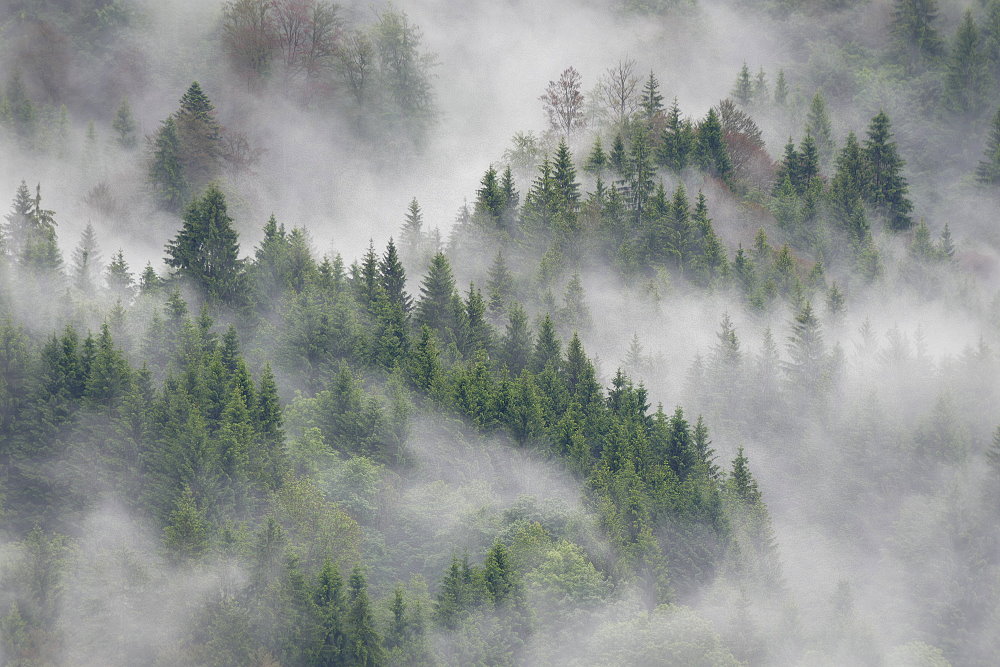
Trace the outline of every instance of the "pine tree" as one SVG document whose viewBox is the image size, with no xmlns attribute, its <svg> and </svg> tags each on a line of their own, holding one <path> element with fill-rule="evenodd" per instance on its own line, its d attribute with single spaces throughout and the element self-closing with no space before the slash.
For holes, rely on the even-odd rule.
<svg viewBox="0 0 1000 667">
<path fill-rule="evenodd" d="M 912 204 L 907 197 L 908 185 L 901 172 L 904 166 L 902 159 L 898 156 L 896 145 L 891 139 L 890 121 L 885 112 L 881 112 L 872 119 L 862 154 L 865 162 L 867 182 L 866 197 L 869 202 L 887 217 L 891 229 L 899 231 L 909 229 L 913 223 L 911 216 Z"/>
<path fill-rule="evenodd" d="M 416 307 L 415 318 L 418 326 L 426 326 L 436 333 L 444 342 L 450 340 L 452 336 L 451 331 L 454 324 L 451 308 L 452 297 L 455 293 L 455 283 L 449 262 L 443 253 L 438 252 L 432 259 L 428 272 L 420 286 L 420 299 Z"/>
<path fill-rule="evenodd" d="M 190 204 L 184 214 L 182 227 L 175 238 L 166 246 L 166 264 L 176 270 L 177 275 L 190 280 L 205 292 L 211 300 L 234 306 L 244 305 L 248 298 L 244 261 L 239 258 L 239 246 L 237 233 L 228 214 L 224 195 L 215 184 L 209 186 L 204 195 Z"/>
<path fill-rule="evenodd" d="M 134 149 L 137 143 L 136 132 L 137 127 L 127 97 L 122 99 L 112 123 L 112 127 L 115 131 L 117 135 L 116 140 L 121 147 L 127 150 Z"/>
<path fill-rule="evenodd" d="M 854 241 L 860 243 L 868 233 L 868 226 L 864 218 L 862 203 L 866 195 L 866 167 L 863 152 L 852 131 L 846 139 L 845 146 L 838 155 L 836 161 L 836 172 L 832 179 L 829 193 L 834 215 L 839 223 L 850 232 Z"/>
<path fill-rule="evenodd" d="M 501 353 L 503 361 L 512 375 L 517 375 L 528 366 L 531 357 L 532 345 L 532 339 L 527 316 L 520 304 L 515 301 L 508 306 L 508 321 L 502 341 L 502 348 Z"/>
<path fill-rule="evenodd" d="M 73 279 L 76 287 L 85 294 L 92 294 L 96 288 L 102 270 L 101 263 L 101 258 L 97 243 L 96 234 L 92 224 L 88 222 L 85 228 L 78 245 L 73 252 Z"/>
<path fill-rule="evenodd" d="M 124 257 L 123 250 L 119 249 L 112 259 L 105 272 L 105 278 L 108 288 L 115 297 L 126 303 L 130 301 L 135 291 L 135 281 L 127 263 Z"/>
<path fill-rule="evenodd" d="M 900 54 L 905 64 L 912 70 L 927 60 L 937 58 L 943 51 L 943 44 L 933 24 L 937 17 L 937 0 L 896 0 L 892 18 L 891 30 L 894 40 L 896 49 Z"/>
<path fill-rule="evenodd" d="M 793 386 L 812 391 L 819 390 L 823 378 L 826 354 L 819 322 L 812 309 L 810 302 L 806 301 L 795 317 L 792 328 L 792 334 L 788 339 L 788 348 L 790 361 L 786 366 L 786 371 Z"/>
<path fill-rule="evenodd" d="M 561 355 L 561 345 L 557 336 L 554 325 L 550 317 L 546 315 L 540 325 L 531 356 L 530 367 L 534 373 L 540 373 L 548 367 L 559 368 Z"/>
<path fill-rule="evenodd" d="M 27 217 L 28 224 L 20 255 L 17 259 L 22 267 L 41 273 L 53 276 L 61 273 L 63 260 L 58 247 L 55 228 L 56 224 L 54 211 L 43 208 L 41 202 L 40 183 L 36 187 L 36 195 L 31 201 Z M 15 201 L 16 211 L 20 205 L 20 196 Z"/>
<path fill-rule="evenodd" d="M 31 217 L 32 205 L 32 199 L 26 182 L 22 180 L 16 191 L 12 206 L 11 212 L 5 217 L 6 221 L 3 231 L 6 252 L 14 259 L 19 261 L 29 240 L 33 225 Z"/>
<path fill-rule="evenodd" d="M 423 239 L 423 216 L 417 199 L 413 198 L 408 206 L 404 224 L 400 236 L 400 242 L 401 248 L 405 255 L 409 258 L 415 259 L 419 254 Z"/>
<path fill-rule="evenodd" d="M 499 223 L 500 217 L 503 212 L 505 201 L 497 176 L 496 170 L 491 164 L 481 180 L 481 187 L 478 191 L 474 209 L 476 214 L 485 217 L 487 226 L 496 227 Z"/>
<path fill-rule="evenodd" d="M 779 71 L 776 82 L 774 94 L 774 100 L 775 104 L 782 107 L 786 104 L 788 93 L 788 89 L 784 72 L 783 69 Z"/>
<path fill-rule="evenodd" d="M 343 664 L 347 661 L 348 642 L 347 633 L 347 606 L 343 582 L 338 567 L 327 557 L 318 576 L 312 599 L 319 613 L 321 634 L 316 657 L 318 665 L 329 666 Z"/>
<path fill-rule="evenodd" d="M 406 314 L 412 310 L 412 299 L 405 290 L 406 280 L 405 272 L 392 239 L 390 237 L 384 254 L 379 262 L 378 271 L 378 280 L 381 287 L 385 292 L 391 304 Z"/>
<path fill-rule="evenodd" d="M 500 223 L 501 229 L 505 230 L 508 234 L 513 234 L 515 231 L 518 209 L 520 201 L 520 193 L 517 191 L 511 167 L 507 164 L 501 177 L 500 186 L 503 199 L 503 207 L 500 219 Z"/>
<path fill-rule="evenodd" d="M 768 101 L 770 97 L 766 76 L 763 67 L 761 67 L 755 77 L 753 91 L 753 103 L 756 105 L 762 105 Z"/>
<path fill-rule="evenodd" d="M 165 119 L 151 141 L 148 175 L 158 205 L 169 211 L 178 211 L 187 202 L 189 194 L 189 186 L 182 163 L 182 149 L 176 123 L 172 116 Z"/>
<path fill-rule="evenodd" d="M 1000 109 L 999 107 L 991 123 L 990 134 L 984 154 L 985 159 L 980 162 L 976 171 L 976 180 L 983 185 L 1000 185 Z"/>
<path fill-rule="evenodd" d="M 651 71 L 642 91 L 641 104 L 647 123 L 651 123 L 663 110 L 663 97 L 659 91 L 659 84 L 652 70 Z"/>
<path fill-rule="evenodd" d="M 945 82 L 945 103 L 948 108 L 957 112 L 976 114 L 982 110 L 991 86 L 990 77 L 979 34 L 972 16 L 971 10 L 967 10 L 958 29 L 948 61 Z"/>
<path fill-rule="evenodd" d="M 354 567 L 348 584 L 347 639 L 346 653 L 350 664 L 362 667 L 376 667 L 385 663 L 385 658 L 382 639 L 377 630 L 366 589 L 367 585 L 360 567 Z"/>
<path fill-rule="evenodd" d="M 826 163 L 833 156 L 834 146 L 831 123 L 824 99 L 821 93 L 817 92 L 813 97 L 807 119 L 805 131 L 807 135 L 811 136 L 815 142 L 821 162 Z"/>
<path fill-rule="evenodd" d="M 181 149 L 180 158 L 185 179 L 195 187 L 203 186 L 216 176 L 220 165 L 222 150 L 222 130 L 215 117 L 214 107 L 197 82 L 193 82 L 181 98 L 179 110 L 175 113 L 177 134 L 179 138 Z"/>
<path fill-rule="evenodd" d="M 742 106 L 748 106 L 753 98 L 753 83 L 747 63 L 744 62 L 731 92 L 730 96 Z"/>
<path fill-rule="evenodd" d="M 498 318 L 505 312 L 514 295 L 514 280 L 513 275 L 508 268 L 502 251 L 498 251 L 493 263 L 490 268 L 488 275 L 487 290 L 487 310 L 491 317 Z"/>
<path fill-rule="evenodd" d="M 552 174 L 554 185 L 562 207 L 568 212 L 574 212 L 579 204 L 579 184 L 576 180 L 576 172 L 571 154 L 566 143 L 565 139 L 561 139 L 556 151 L 555 157 L 552 163 Z"/>
<path fill-rule="evenodd" d="M 697 141 L 694 152 L 699 167 L 705 171 L 717 177 L 724 179 L 728 177 L 732 169 L 730 159 L 722 135 L 722 127 L 716 111 L 713 107 L 708 113 L 704 121 L 698 126 L 697 135 Z"/>
<path fill-rule="evenodd" d="M 584 170 L 599 177 L 603 174 L 609 163 L 609 159 L 602 146 L 601 138 L 598 134 L 595 139 L 591 152 L 584 167 Z"/>
</svg>

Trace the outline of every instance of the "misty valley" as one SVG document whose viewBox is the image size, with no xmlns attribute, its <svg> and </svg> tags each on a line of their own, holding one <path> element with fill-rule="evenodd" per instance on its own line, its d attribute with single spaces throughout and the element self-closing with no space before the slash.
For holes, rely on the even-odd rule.
<svg viewBox="0 0 1000 667">
<path fill-rule="evenodd" d="M 10 202 L 0 218 L 0 664 L 24 667 L 75 665 L 309 666 L 314 665 L 799 665 L 921 667 L 997 664 L 1000 638 L 1000 0 L 395 0 L 7 0 L 0 5 L 0 196 Z"/>
</svg>

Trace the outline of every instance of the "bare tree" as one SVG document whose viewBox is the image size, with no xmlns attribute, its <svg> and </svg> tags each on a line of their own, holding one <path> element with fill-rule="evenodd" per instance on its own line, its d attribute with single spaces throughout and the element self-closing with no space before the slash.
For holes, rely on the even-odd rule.
<svg viewBox="0 0 1000 667">
<path fill-rule="evenodd" d="M 639 85 L 639 79 L 634 73 L 636 63 L 635 59 L 625 59 L 607 70 L 599 87 L 600 94 L 603 102 L 607 107 L 615 124 L 620 127 L 639 109 L 640 103 L 637 93 Z"/>
<path fill-rule="evenodd" d="M 223 28 L 223 43 L 231 63 L 238 72 L 247 78 L 248 89 L 268 75 L 278 35 L 275 23 L 275 4 L 273 0 L 231 0 L 224 5 Z"/>
<path fill-rule="evenodd" d="M 545 94 L 540 97 L 553 129 L 560 132 L 565 136 L 569 136 L 573 131 L 580 129 L 584 126 L 584 118 L 583 107 L 584 97 L 581 91 L 582 77 L 574 67 L 570 66 L 562 72 L 558 80 L 549 82 Z"/>
</svg>

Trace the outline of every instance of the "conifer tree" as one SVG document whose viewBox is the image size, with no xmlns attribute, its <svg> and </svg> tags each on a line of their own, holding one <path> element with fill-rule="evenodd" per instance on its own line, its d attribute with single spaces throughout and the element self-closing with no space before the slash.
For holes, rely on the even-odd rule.
<svg viewBox="0 0 1000 667">
<path fill-rule="evenodd" d="M 681 172 L 688 164 L 690 155 L 693 149 L 695 139 L 693 130 L 688 122 L 681 118 L 679 106 L 675 97 L 667 114 L 665 126 L 661 134 L 657 155 L 658 164 L 677 173 Z"/>
<path fill-rule="evenodd" d="M 476 214 L 486 217 L 487 224 L 492 227 L 497 226 L 504 208 L 505 200 L 497 176 L 496 170 L 491 164 L 481 180 L 481 186 L 477 193 L 477 197 L 474 208 Z"/>
<path fill-rule="evenodd" d="M 108 288 L 115 297 L 126 303 L 130 301 L 135 292 L 135 281 L 124 256 L 123 250 L 119 249 L 108 266 L 105 273 L 105 278 Z"/>
<path fill-rule="evenodd" d="M 33 224 L 31 219 L 32 199 L 26 182 L 22 180 L 16 191 L 12 205 L 11 212 L 5 216 L 6 223 L 3 230 L 3 239 L 5 243 L 5 251 L 14 259 L 19 261 L 29 240 Z"/>
<path fill-rule="evenodd" d="M 355 567 L 349 580 L 347 600 L 347 649 L 348 663 L 362 667 L 377 667 L 386 663 L 381 637 L 377 631 L 367 592 L 367 584 L 360 567 Z"/>
<path fill-rule="evenodd" d="M 558 368 L 560 363 L 561 355 L 561 345 L 557 336 L 554 325 L 550 317 L 546 315 L 540 324 L 531 357 L 530 367 L 533 372 L 540 373 L 550 366 Z"/>
<path fill-rule="evenodd" d="M 840 224 L 849 231 L 856 242 L 862 241 L 868 233 L 868 227 L 864 217 L 862 202 L 866 195 L 866 167 L 861 147 L 852 131 L 847 137 L 844 147 L 836 158 L 836 170 L 832 179 L 829 193 L 834 215 Z"/>
<path fill-rule="evenodd" d="M 788 89 L 785 76 L 783 69 L 780 69 L 776 81 L 774 95 L 774 101 L 777 106 L 783 106 L 786 104 L 788 93 Z"/>
<path fill-rule="evenodd" d="M 698 126 L 695 153 L 696 160 L 700 168 L 717 177 L 724 179 L 728 177 L 732 169 L 730 159 L 722 135 L 722 127 L 716 111 L 713 107 L 708 113 L 704 121 Z"/>
<path fill-rule="evenodd" d="M 627 171 L 627 154 L 624 140 L 620 132 L 615 135 L 609 155 L 609 163 L 614 171 L 620 178 L 624 177 Z"/>
<path fill-rule="evenodd" d="M 811 136 L 815 142 L 821 162 L 826 163 L 833 156 L 834 146 L 831 123 L 824 99 L 821 93 L 817 91 L 811 102 L 805 129 L 807 135 Z"/>
<path fill-rule="evenodd" d="M 786 366 L 786 371 L 793 385 L 812 391 L 819 390 L 825 369 L 825 350 L 819 322 L 814 313 L 809 301 L 806 301 L 794 318 L 791 335 L 788 339 L 788 348 L 790 361 Z"/>
<path fill-rule="evenodd" d="M 500 187 L 503 198 L 503 207 L 499 222 L 501 229 L 505 230 L 508 234 L 513 234 L 515 230 L 519 204 L 520 202 L 520 193 L 517 191 L 511 166 L 507 164 L 501 177 Z"/>
<path fill-rule="evenodd" d="M 31 201 L 27 217 L 27 224 L 20 255 L 17 259 L 22 267 L 44 274 L 52 276 L 62 273 L 63 260 L 57 244 L 54 211 L 43 208 L 41 202 L 40 183 L 36 187 L 36 195 Z M 15 212 L 20 210 L 20 195 L 15 201 Z"/>
<path fill-rule="evenodd" d="M 451 340 L 451 330 L 454 325 L 451 304 L 452 298 L 455 293 L 455 283 L 449 262 L 443 253 L 438 252 L 432 259 L 428 272 L 420 286 L 420 299 L 416 307 L 415 315 L 417 324 L 421 326 L 426 326 L 436 333 L 443 341 Z"/>
<path fill-rule="evenodd" d="M 404 224 L 400 236 L 400 241 L 401 249 L 408 258 L 416 258 L 422 245 L 423 235 L 423 216 L 417 199 L 413 198 L 408 206 Z"/>
<path fill-rule="evenodd" d="M 379 262 L 378 271 L 378 278 L 380 286 L 385 292 L 390 302 L 394 307 L 398 308 L 405 314 L 412 310 L 412 299 L 405 290 L 406 282 L 405 271 L 400 260 L 393 240 L 390 238 L 387 245 L 386 250 Z"/>
<path fill-rule="evenodd" d="M 497 253 L 488 273 L 487 292 L 487 310 L 491 317 L 498 318 L 503 314 L 514 295 L 514 282 L 513 275 L 508 268 L 502 250 Z"/>
<path fill-rule="evenodd" d="M 913 223 L 911 216 L 912 204 L 907 197 L 908 188 L 906 178 L 901 174 L 904 164 L 898 154 L 895 142 L 891 140 L 890 120 L 884 112 L 880 112 L 872 119 L 862 153 L 865 164 L 867 181 L 866 194 L 867 200 L 888 219 L 890 228 L 897 231 L 909 229 Z"/>
<path fill-rule="evenodd" d="M 239 257 L 238 235 L 227 212 L 225 197 L 215 184 L 209 186 L 204 195 L 191 203 L 184 214 L 182 227 L 175 238 L 166 246 L 166 264 L 176 270 L 176 274 L 191 281 L 205 292 L 211 300 L 237 307 L 245 305 L 248 297 L 244 262 Z"/>
<path fill-rule="evenodd" d="M 609 164 L 609 158 L 603 149 L 600 135 L 596 135 L 591 152 L 584 167 L 584 170 L 596 176 L 600 177 Z"/>
<path fill-rule="evenodd" d="M 730 96 L 743 107 L 749 105 L 753 98 L 753 83 L 747 63 L 744 62 L 731 91 Z"/>
<path fill-rule="evenodd" d="M 77 289 L 86 294 L 91 294 L 96 288 L 102 270 L 100 253 L 97 244 L 96 233 L 92 225 L 89 221 L 82 234 L 80 242 L 73 252 L 73 279 Z"/>
<path fill-rule="evenodd" d="M 502 359 L 511 374 L 516 375 L 528 366 L 531 357 L 532 345 L 532 338 L 527 316 L 520 304 L 514 300 L 508 307 L 508 320 L 502 342 Z"/>
<path fill-rule="evenodd" d="M 956 112 L 975 114 L 982 110 L 991 86 L 989 73 L 982 47 L 980 35 L 972 15 L 971 10 L 967 10 L 959 27 L 948 60 L 945 81 L 945 103 L 947 107 Z"/>
<path fill-rule="evenodd" d="M 895 45 L 905 64 L 912 70 L 927 60 L 937 58 L 943 51 L 943 43 L 933 24 L 937 17 L 937 0 L 896 0 L 892 18 L 891 30 Z"/>
<path fill-rule="evenodd" d="M 148 177 L 158 205 L 169 211 L 177 211 L 186 203 L 189 195 L 189 182 L 185 174 L 182 162 L 182 149 L 176 123 L 172 116 L 165 119 L 151 141 L 151 151 L 148 168 Z"/>
<path fill-rule="evenodd" d="M 137 143 L 136 134 L 136 123 L 131 110 L 127 97 L 122 99 L 112 123 L 112 127 L 116 133 L 116 142 L 123 148 L 127 150 L 134 149 Z"/>
<path fill-rule="evenodd" d="M 753 95 L 753 103 L 757 105 L 762 105 L 768 101 L 770 97 L 766 76 L 766 75 L 762 66 L 754 78 Z"/>
<path fill-rule="evenodd" d="M 641 107 L 645 116 L 647 123 L 651 123 L 663 110 L 663 97 L 659 91 L 659 84 L 652 70 L 644 86 L 641 97 Z"/>
<path fill-rule="evenodd" d="M 222 130 L 216 119 L 214 106 L 196 81 L 191 84 L 180 100 L 180 106 L 175 115 L 177 132 L 182 150 L 180 156 L 185 179 L 195 187 L 200 187 L 216 176 L 220 165 L 222 148 Z"/>
<path fill-rule="evenodd" d="M 999 107 L 990 126 L 990 134 L 984 154 L 984 160 L 980 161 L 976 171 L 976 180 L 983 185 L 1000 185 L 1000 109 Z"/>
<path fill-rule="evenodd" d="M 555 157 L 552 163 L 552 174 L 554 185 L 562 207 L 567 212 L 574 212 L 579 204 L 579 184 L 576 180 L 576 172 L 571 154 L 566 143 L 565 139 L 561 139 L 556 151 Z"/>
</svg>

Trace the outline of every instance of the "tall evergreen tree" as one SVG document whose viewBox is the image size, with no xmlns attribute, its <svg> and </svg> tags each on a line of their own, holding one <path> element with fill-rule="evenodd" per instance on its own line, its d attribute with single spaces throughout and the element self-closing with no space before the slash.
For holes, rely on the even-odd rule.
<svg viewBox="0 0 1000 667">
<path fill-rule="evenodd" d="M 665 126 L 661 134 L 657 155 L 658 164 L 677 173 L 681 172 L 688 165 L 695 142 L 694 131 L 689 122 L 681 118 L 679 106 L 675 97 L 667 114 Z"/>
<path fill-rule="evenodd" d="M 829 115 L 827 111 L 825 101 L 821 93 L 817 91 L 811 102 L 806 124 L 806 134 L 812 137 L 815 142 L 820 158 L 824 164 L 833 156 L 834 144 L 832 133 L 832 128 Z"/>
<path fill-rule="evenodd" d="M 972 114 L 976 114 L 982 110 L 991 88 L 990 76 L 980 37 L 971 10 L 967 10 L 959 27 L 948 60 L 945 81 L 945 105 L 953 111 Z"/>
<path fill-rule="evenodd" d="M 175 119 L 171 116 L 164 120 L 152 139 L 148 170 L 148 177 L 158 205 L 169 211 L 177 211 L 187 202 L 189 194 L 189 182 L 185 174 L 182 162 L 182 149 Z"/>
<path fill-rule="evenodd" d="M 695 156 L 700 168 L 717 177 L 724 179 L 728 177 L 732 169 L 731 163 L 722 134 L 722 126 L 716 111 L 713 107 L 708 113 L 704 121 L 698 126 L 695 150 Z"/>
<path fill-rule="evenodd" d="M 976 171 L 976 177 L 978 182 L 985 185 L 995 185 L 1000 184 L 1000 109 L 999 107 L 990 126 L 990 134 L 984 154 L 984 159 L 979 164 Z"/>
<path fill-rule="evenodd" d="M 348 664 L 356 665 L 360 667 L 377 667 L 385 663 L 385 658 L 382 639 L 375 626 L 375 621 L 368 596 L 366 580 L 360 568 L 355 566 L 348 584 L 347 639 L 346 651 L 348 658 Z"/>
<path fill-rule="evenodd" d="M 136 134 L 136 123 L 131 110 L 127 97 L 122 99 L 112 123 L 112 127 L 116 133 L 116 140 L 119 146 L 127 150 L 134 149 L 137 143 Z"/>
<path fill-rule="evenodd" d="M 177 275 L 190 280 L 205 292 L 211 300 L 237 307 L 245 305 L 248 299 L 244 261 L 239 258 L 239 246 L 237 233 L 228 214 L 225 197 L 215 184 L 209 186 L 204 195 L 191 203 L 184 214 L 182 227 L 175 238 L 166 246 L 166 264 L 176 270 Z"/>
<path fill-rule="evenodd" d="M 197 81 L 193 82 L 181 98 L 179 108 L 175 115 L 177 132 L 182 150 L 180 156 L 185 179 L 195 187 L 201 187 L 216 176 L 220 165 L 222 149 L 222 129 L 215 117 L 215 108 Z"/>
<path fill-rule="evenodd" d="M 788 89 L 784 72 L 783 69 L 779 71 L 776 81 L 774 95 L 774 101 L 777 106 L 784 106 L 787 100 L 788 93 Z"/>
<path fill-rule="evenodd" d="M 405 290 L 406 282 L 405 271 L 400 261 L 394 241 L 390 238 L 384 254 L 379 262 L 378 273 L 379 284 L 385 292 L 391 304 L 405 313 L 409 313 L 412 308 L 412 299 Z"/>
<path fill-rule="evenodd" d="M 913 223 L 911 216 L 912 204 L 907 197 L 908 188 L 906 179 L 902 174 L 904 163 L 898 154 L 895 142 L 891 140 L 890 120 L 884 112 L 880 112 L 872 119 L 862 153 L 866 168 L 866 199 L 887 218 L 890 228 L 897 231 L 909 229 Z"/>
<path fill-rule="evenodd" d="M 892 17 L 891 30 L 896 49 L 905 64 L 912 69 L 916 69 L 921 64 L 942 54 L 943 50 L 943 43 L 934 25 L 937 18 L 937 0 L 896 0 Z"/>
<path fill-rule="evenodd" d="M 663 97 L 659 91 L 659 84 L 652 69 L 641 93 L 641 107 L 645 116 L 647 123 L 651 123 L 663 110 Z"/>
<path fill-rule="evenodd" d="M 744 62 L 731 91 L 730 96 L 741 105 L 745 106 L 749 105 L 753 98 L 753 81 L 747 64 Z"/>
<path fill-rule="evenodd" d="M 79 243 L 73 252 L 73 280 L 77 288 L 85 294 L 91 294 L 97 288 L 102 270 L 101 263 L 101 258 L 93 225 L 89 221 L 83 232 Z"/>
<path fill-rule="evenodd" d="M 438 252 L 432 259 L 428 272 L 420 286 L 420 299 L 416 307 L 415 315 L 417 324 L 426 326 L 437 333 L 441 340 L 448 341 L 451 337 L 451 329 L 454 325 L 451 307 L 452 298 L 455 294 L 455 283 L 449 262 L 443 253 Z"/>
</svg>

